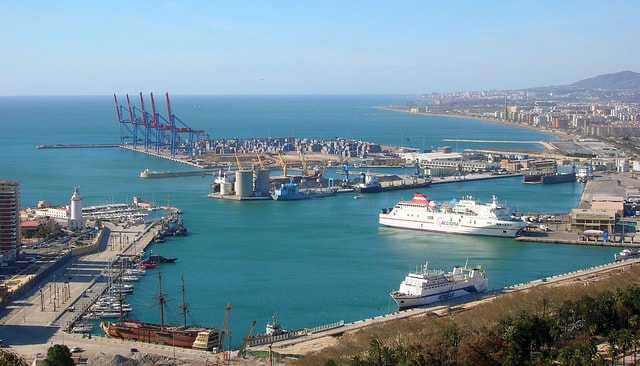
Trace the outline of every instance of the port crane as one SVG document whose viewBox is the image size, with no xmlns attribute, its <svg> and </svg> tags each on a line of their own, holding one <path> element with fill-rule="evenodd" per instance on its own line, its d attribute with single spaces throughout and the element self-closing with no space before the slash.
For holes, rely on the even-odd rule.
<svg viewBox="0 0 640 366">
<path fill-rule="evenodd" d="M 299 155 L 302 165 L 302 176 L 306 176 L 305 177 L 309 175 L 308 173 L 308 169 L 306 161 L 303 154 L 302 149 L 298 149 Z"/>
<path fill-rule="evenodd" d="M 265 165 L 261 157 L 259 152 L 257 150 L 256 152 L 257 158 L 260 168 L 264 170 L 265 169 Z"/>
<path fill-rule="evenodd" d="M 225 308 L 225 313 L 223 322 L 218 341 L 218 350 L 222 351 L 223 349 L 223 345 L 225 334 L 231 334 L 230 330 L 228 329 L 227 329 L 229 313 L 231 309 L 231 307 L 230 303 L 228 303 Z"/>
<path fill-rule="evenodd" d="M 285 162 L 280 152 L 278 152 L 279 160 L 280 160 L 280 164 L 283 170 L 283 176 L 286 177 L 287 175 L 287 168 L 288 162 Z"/>
<path fill-rule="evenodd" d="M 246 336 L 243 338 L 243 342 L 241 346 L 238 351 L 238 357 L 242 357 L 244 356 L 244 352 L 247 346 L 249 339 L 250 338 L 256 323 L 256 320 L 253 320 L 251 325 L 248 331 Z"/>
<path fill-rule="evenodd" d="M 237 149 L 235 152 L 234 150 L 234 154 L 238 168 L 238 171 L 242 171 L 243 170 L 239 157 L 237 153 Z"/>
</svg>

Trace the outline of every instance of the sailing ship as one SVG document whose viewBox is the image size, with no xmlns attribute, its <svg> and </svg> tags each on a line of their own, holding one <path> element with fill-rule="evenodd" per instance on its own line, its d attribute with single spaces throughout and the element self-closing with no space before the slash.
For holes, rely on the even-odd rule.
<svg viewBox="0 0 640 366">
<path fill-rule="evenodd" d="M 184 301 L 184 282 L 182 278 L 182 304 L 180 307 L 183 317 L 183 325 L 168 325 L 164 323 L 164 307 L 167 295 L 162 292 L 161 277 L 161 272 L 158 273 L 159 287 L 159 292 L 155 299 L 159 301 L 160 315 L 160 323 L 156 324 L 133 320 L 120 319 L 116 322 L 107 323 L 103 322 L 100 323 L 100 328 L 108 337 L 122 339 L 132 340 L 178 347 L 208 350 L 209 351 L 218 346 L 219 336 L 219 331 L 214 327 L 206 327 L 187 325 L 186 317 L 188 306 Z"/>
</svg>

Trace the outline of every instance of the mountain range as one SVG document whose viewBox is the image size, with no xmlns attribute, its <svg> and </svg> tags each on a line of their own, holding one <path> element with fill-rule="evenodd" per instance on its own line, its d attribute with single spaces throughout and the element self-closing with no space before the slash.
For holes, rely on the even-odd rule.
<svg viewBox="0 0 640 366">
<path fill-rule="evenodd" d="M 631 89 L 640 89 L 640 73 L 629 71 L 616 72 L 618 73 L 601 75 L 576 82 L 569 86 L 586 89 L 606 89 L 610 90 Z"/>
</svg>

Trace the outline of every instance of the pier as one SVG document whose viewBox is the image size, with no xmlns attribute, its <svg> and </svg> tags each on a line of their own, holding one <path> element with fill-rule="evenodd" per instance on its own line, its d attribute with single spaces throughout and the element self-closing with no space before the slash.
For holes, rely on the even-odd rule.
<svg viewBox="0 0 640 366">
<path fill-rule="evenodd" d="M 108 144 L 103 144 L 43 144 L 37 145 L 37 149 L 55 149 L 76 148 L 110 148 L 119 147 L 119 144 Z"/>
<path fill-rule="evenodd" d="M 489 143 L 522 144 L 541 144 L 544 142 L 540 141 L 527 141 L 505 140 L 492 140 L 470 139 L 443 139 L 443 141 L 448 142 L 461 142 L 484 143 Z"/>
</svg>

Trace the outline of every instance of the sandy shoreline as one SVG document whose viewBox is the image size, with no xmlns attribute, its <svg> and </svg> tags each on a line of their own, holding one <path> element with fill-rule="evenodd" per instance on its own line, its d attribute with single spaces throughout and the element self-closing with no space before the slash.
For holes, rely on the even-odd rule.
<svg viewBox="0 0 640 366">
<path fill-rule="evenodd" d="M 461 114 L 441 114 L 433 113 L 415 112 L 405 111 L 390 107 L 378 106 L 377 109 L 402 113 L 426 116 L 431 116 L 452 118 L 472 120 L 499 124 L 527 129 L 536 131 L 556 136 L 560 138 L 568 137 L 565 132 L 545 129 L 520 123 L 512 122 L 494 118 L 486 118 L 477 116 Z"/>
</svg>

